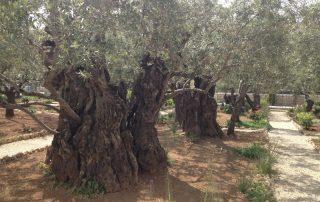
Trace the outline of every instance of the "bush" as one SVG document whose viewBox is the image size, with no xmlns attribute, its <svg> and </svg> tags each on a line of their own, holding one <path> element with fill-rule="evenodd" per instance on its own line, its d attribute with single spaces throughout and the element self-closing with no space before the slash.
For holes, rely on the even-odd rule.
<svg viewBox="0 0 320 202">
<path fill-rule="evenodd" d="M 224 107 L 224 112 L 227 114 L 232 114 L 233 108 L 230 104 L 226 104 Z"/>
<path fill-rule="evenodd" d="M 314 110 L 314 114 L 318 116 L 320 115 L 320 106 L 319 105 L 315 105 Z"/>
<path fill-rule="evenodd" d="M 313 117 L 311 113 L 303 112 L 299 112 L 296 116 L 298 123 L 304 127 L 305 129 L 309 129 L 312 125 L 312 123 Z"/>
<path fill-rule="evenodd" d="M 258 111 L 252 112 L 250 113 L 249 118 L 257 121 L 261 120 L 265 118 L 267 118 L 267 116 L 264 111 L 260 110 Z"/>
<path fill-rule="evenodd" d="M 297 114 L 302 112 L 306 112 L 305 107 L 303 105 L 299 105 L 295 107 L 294 110 L 294 115 L 297 116 Z"/>
</svg>

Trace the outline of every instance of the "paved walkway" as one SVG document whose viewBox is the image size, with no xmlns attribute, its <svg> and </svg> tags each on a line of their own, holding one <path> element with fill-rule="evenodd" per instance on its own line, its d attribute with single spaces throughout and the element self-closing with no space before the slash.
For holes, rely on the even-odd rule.
<svg viewBox="0 0 320 202">
<path fill-rule="evenodd" d="M 284 111 L 271 111 L 270 117 L 269 117 L 271 125 L 274 129 L 269 132 L 270 141 L 275 146 L 275 150 L 278 156 L 278 161 L 275 167 L 279 175 L 274 182 L 275 195 L 278 201 L 320 201 L 320 154 L 316 153 L 313 146 L 308 137 L 301 134 L 298 130 L 298 128 L 290 118 Z"/>
<path fill-rule="evenodd" d="M 43 148 L 51 145 L 53 138 L 53 136 L 51 135 L 47 135 L 49 136 L 40 137 L 27 140 L 24 140 L 11 143 L 3 145 L 0 146 L 0 159 L 5 158 L 3 157 L 7 156 L 11 157 L 17 155 L 18 153 L 22 153 L 29 152 L 34 150 Z"/>
</svg>

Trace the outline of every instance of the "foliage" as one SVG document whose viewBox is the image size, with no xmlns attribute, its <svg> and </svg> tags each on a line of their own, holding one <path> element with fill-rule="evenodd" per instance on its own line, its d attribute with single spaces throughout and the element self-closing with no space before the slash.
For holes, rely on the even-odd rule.
<svg viewBox="0 0 320 202">
<path fill-rule="evenodd" d="M 31 101 L 35 101 L 39 99 L 38 98 L 34 96 L 23 96 L 22 95 L 21 100 L 23 103 L 27 103 Z"/>
<path fill-rule="evenodd" d="M 249 118 L 255 120 L 255 121 L 259 121 L 263 119 L 266 119 L 268 115 L 269 114 L 267 114 L 262 110 L 257 111 L 252 112 L 249 114 Z"/>
<path fill-rule="evenodd" d="M 227 114 L 232 114 L 233 108 L 230 104 L 226 104 L 224 107 L 224 112 Z"/>
<path fill-rule="evenodd" d="M 296 117 L 299 124 L 301 124 L 305 129 L 309 129 L 312 125 L 313 124 L 312 119 L 313 121 L 313 115 L 311 113 L 305 112 L 301 112 L 297 113 Z"/>
<path fill-rule="evenodd" d="M 249 147 L 246 148 L 236 149 L 237 153 L 241 154 L 240 155 L 250 159 L 254 159 L 258 160 L 258 162 L 257 167 L 260 172 L 265 175 L 270 175 L 274 172 L 272 166 L 276 163 L 276 159 L 272 152 L 264 148 L 260 145 L 255 143 Z"/>
<path fill-rule="evenodd" d="M 127 94 L 126 98 L 129 100 L 131 100 L 132 96 L 132 90 L 130 88 L 127 92 Z"/>
<path fill-rule="evenodd" d="M 315 105 L 314 108 L 314 114 L 318 116 L 320 116 L 320 105 Z"/>
<path fill-rule="evenodd" d="M 0 102 L 6 102 L 7 100 L 7 96 L 3 94 L 0 94 Z"/>
<path fill-rule="evenodd" d="M 43 162 L 39 162 L 38 167 L 39 169 L 43 170 L 44 174 L 44 176 L 48 177 L 49 176 L 53 176 L 53 173 L 51 167 Z"/>
<path fill-rule="evenodd" d="M 34 114 L 37 112 L 36 108 L 34 106 L 30 106 L 29 108 L 28 106 L 28 111 Z"/>
<path fill-rule="evenodd" d="M 306 109 L 303 105 L 299 105 L 297 106 L 293 109 L 293 113 L 295 117 L 296 117 L 298 113 L 301 113 L 306 112 Z"/>
<path fill-rule="evenodd" d="M 90 198 L 96 195 L 103 194 L 105 193 L 105 188 L 101 185 L 99 185 L 96 181 L 92 180 L 83 180 L 83 181 L 79 187 L 75 187 L 74 189 L 74 193 L 78 194 L 85 197 Z"/>
<path fill-rule="evenodd" d="M 162 114 L 160 112 L 159 117 L 158 119 L 159 123 L 165 124 L 163 123 L 173 122 L 175 118 L 175 114 L 174 113 Z"/>
<path fill-rule="evenodd" d="M 271 202 L 272 201 L 276 201 L 271 190 L 269 190 L 267 186 L 261 182 L 256 182 L 247 178 L 242 178 L 244 179 L 241 179 L 238 186 L 239 186 L 239 190 L 244 194 L 246 195 L 250 202 L 251 201 L 263 202 L 267 201 Z"/>
<path fill-rule="evenodd" d="M 51 99 L 46 99 L 44 102 L 44 104 L 49 105 L 53 103 L 55 101 Z"/>
<path fill-rule="evenodd" d="M 175 105 L 174 101 L 171 97 L 170 99 L 166 100 L 165 105 L 166 107 L 173 108 Z"/>
</svg>

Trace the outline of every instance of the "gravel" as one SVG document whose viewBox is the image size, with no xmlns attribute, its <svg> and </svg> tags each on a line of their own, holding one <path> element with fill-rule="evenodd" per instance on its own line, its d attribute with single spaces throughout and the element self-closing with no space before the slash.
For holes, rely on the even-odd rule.
<svg viewBox="0 0 320 202">
<path fill-rule="evenodd" d="M 320 155 L 314 151 L 314 147 L 310 141 L 310 138 L 301 134 L 298 127 L 284 111 L 271 111 L 269 119 L 271 125 L 274 129 L 268 133 L 271 142 L 274 146 L 277 157 L 277 161 L 275 168 L 277 171 L 278 175 L 274 181 L 273 185 L 276 197 L 278 201 L 320 201 Z"/>
</svg>

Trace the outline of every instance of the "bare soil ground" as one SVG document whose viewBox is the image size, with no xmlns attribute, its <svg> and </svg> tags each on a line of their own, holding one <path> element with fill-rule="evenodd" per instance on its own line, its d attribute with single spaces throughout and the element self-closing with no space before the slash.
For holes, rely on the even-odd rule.
<svg viewBox="0 0 320 202">
<path fill-rule="evenodd" d="M 9 119 L 5 118 L 4 113 L 5 115 L 5 110 L 1 108 L 0 111 L 0 142 L 5 142 L 9 140 L 10 139 L 14 139 L 18 140 L 21 139 L 21 136 L 27 136 L 31 134 L 32 133 L 34 133 L 42 131 L 42 128 L 29 116 L 22 112 L 18 110 L 15 110 L 15 115 L 16 116 L 11 119 Z M 57 123 L 58 119 L 58 114 L 56 113 L 51 113 L 46 111 L 42 108 L 36 108 L 38 109 L 36 113 L 37 117 L 46 124 L 52 128 L 56 128 Z"/>
<path fill-rule="evenodd" d="M 220 126 L 227 126 L 227 124 L 231 117 L 231 114 L 227 114 L 221 111 L 219 111 L 217 115 L 217 122 L 218 122 Z M 240 120 L 245 122 L 249 121 L 253 121 L 251 119 L 245 116 L 240 116 Z"/>
<path fill-rule="evenodd" d="M 241 178 L 255 173 L 255 162 L 245 159 L 234 152 L 234 148 L 249 146 L 254 142 L 267 142 L 266 134 L 262 133 L 246 135 L 225 139 L 204 139 L 194 143 L 187 140 L 185 136 L 180 134 L 180 130 L 175 136 L 166 126 L 158 126 L 159 136 L 162 145 L 166 148 L 169 157 L 169 161 L 171 165 L 166 173 L 150 176 L 141 176 L 138 184 L 134 189 L 121 192 L 96 197 L 94 201 L 169 201 L 203 201 L 204 198 L 214 198 L 219 201 L 246 201 L 244 195 L 238 191 L 237 181 Z M 86 201 L 89 199 L 84 199 L 71 193 L 72 192 L 61 187 L 56 187 L 52 179 L 44 175 L 44 171 L 40 165 L 45 159 L 45 151 L 31 154 L 24 158 L 7 164 L 0 165 L 0 201 L 34 201 L 38 200 L 55 201 Z"/>
</svg>

